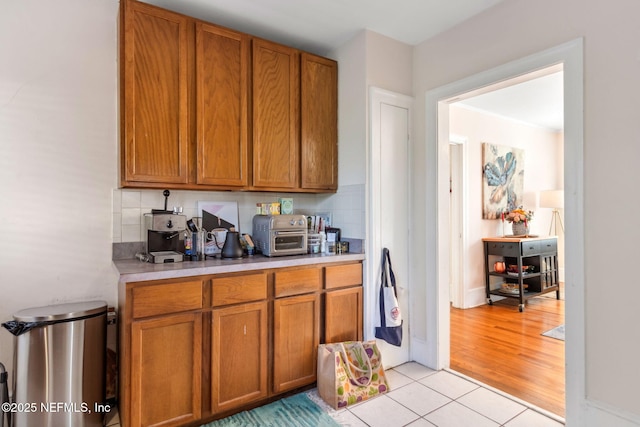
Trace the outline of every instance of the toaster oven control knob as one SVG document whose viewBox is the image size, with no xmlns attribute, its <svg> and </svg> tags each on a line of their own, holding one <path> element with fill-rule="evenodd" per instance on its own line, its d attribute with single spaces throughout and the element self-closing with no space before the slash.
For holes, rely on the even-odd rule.
<svg viewBox="0 0 640 427">
<path fill-rule="evenodd" d="M 290 224 L 291 226 L 295 226 L 296 224 L 296 220 L 292 220 L 294 219 L 290 220 Z"/>
<path fill-rule="evenodd" d="M 166 227 L 170 229 L 173 228 L 173 224 L 171 220 L 170 219 L 167 223 Z"/>
<path fill-rule="evenodd" d="M 299 219 L 301 220 L 298 220 L 298 225 L 302 226 L 305 225 L 305 221 L 303 219 Z"/>
</svg>

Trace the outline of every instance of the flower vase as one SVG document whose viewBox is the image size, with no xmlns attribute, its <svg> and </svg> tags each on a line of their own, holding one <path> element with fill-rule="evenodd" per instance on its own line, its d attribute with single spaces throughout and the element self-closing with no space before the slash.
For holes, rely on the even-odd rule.
<svg viewBox="0 0 640 427">
<path fill-rule="evenodd" d="M 529 229 L 528 225 L 525 225 L 525 223 L 521 221 L 517 222 L 512 222 L 512 231 L 514 236 L 519 236 L 528 235 L 529 233 Z"/>
</svg>

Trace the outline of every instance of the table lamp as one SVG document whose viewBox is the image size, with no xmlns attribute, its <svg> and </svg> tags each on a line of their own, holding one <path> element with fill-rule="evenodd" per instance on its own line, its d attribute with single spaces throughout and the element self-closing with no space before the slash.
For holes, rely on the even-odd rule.
<svg viewBox="0 0 640 427">
<path fill-rule="evenodd" d="M 552 219 L 550 224 L 549 235 L 551 235 L 552 227 L 554 231 L 554 235 L 557 235 L 557 226 L 559 222 L 562 232 L 564 232 L 564 228 L 559 211 L 559 209 L 564 207 L 564 190 L 548 190 L 540 192 L 540 207 L 545 208 L 552 208 L 553 210 Z"/>
</svg>

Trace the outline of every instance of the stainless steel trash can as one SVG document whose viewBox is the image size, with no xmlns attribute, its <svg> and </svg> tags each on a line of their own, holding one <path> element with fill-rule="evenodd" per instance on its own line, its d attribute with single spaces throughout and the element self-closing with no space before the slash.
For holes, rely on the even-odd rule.
<svg viewBox="0 0 640 427">
<path fill-rule="evenodd" d="M 50 427 L 103 427 L 105 388 L 105 356 L 107 304 L 103 301 L 86 302 L 56 305 L 26 309 L 14 314 L 15 321 L 27 326 L 28 331 L 15 336 L 13 393 L 16 412 L 12 413 L 15 427 L 45 426 Z"/>
</svg>

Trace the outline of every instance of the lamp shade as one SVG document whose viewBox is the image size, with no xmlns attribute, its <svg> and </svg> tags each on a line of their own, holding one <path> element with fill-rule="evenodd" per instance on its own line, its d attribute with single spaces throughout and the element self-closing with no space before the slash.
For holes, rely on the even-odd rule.
<svg viewBox="0 0 640 427">
<path fill-rule="evenodd" d="M 550 208 L 559 209 L 564 207 L 564 190 L 547 190 L 540 192 L 540 207 L 545 208 Z"/>
</svg>

